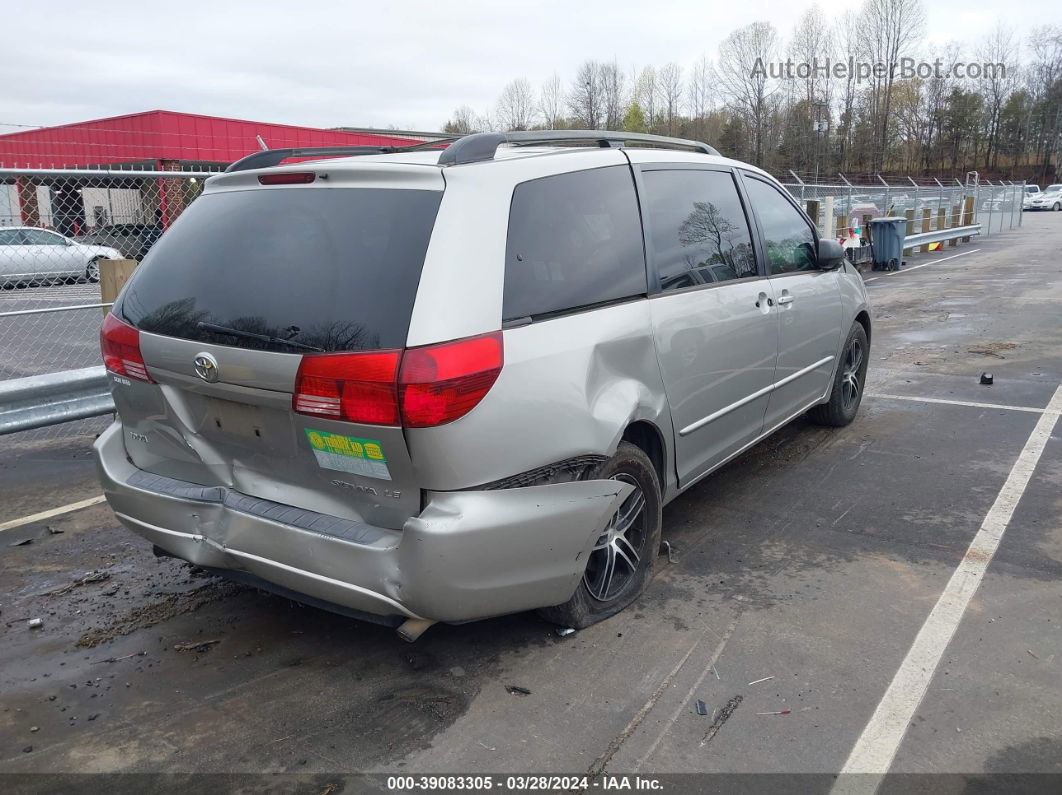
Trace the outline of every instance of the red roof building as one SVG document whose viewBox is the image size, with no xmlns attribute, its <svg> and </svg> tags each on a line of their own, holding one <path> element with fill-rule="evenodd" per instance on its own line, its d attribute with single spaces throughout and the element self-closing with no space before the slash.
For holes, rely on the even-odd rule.
<svg viewBox="0 0 1062 795">
<path fill-rule="evenodd" d="M 156 110 L 140 113 L 17 132 L 0 135 L 0 166 L 8 168 L 94 168 L 111 166 L 138 167 L 156 170 L 174 170 L 224 166 L 259 149 L 258 136 L 272 149 L 305 146 L 380 145 L 408 146 L 416 141 L 407 136 L 395 137 L 369 132 L 350 132 Z"/>
</svg>

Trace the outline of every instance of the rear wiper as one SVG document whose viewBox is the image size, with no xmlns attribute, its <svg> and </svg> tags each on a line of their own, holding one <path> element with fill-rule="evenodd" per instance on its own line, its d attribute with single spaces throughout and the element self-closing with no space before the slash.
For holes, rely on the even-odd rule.
<svg viewBox="0 0 1062 795">
<path fill-rule="evenodd" d="M 206 322 L 198 322 L 196 328 L 218 334 L 260 341 L 278 345 L 283 345 L 316 352 L 324 352 L 322 348 L 297 342 L 293 340 L 276 337 L 237 329 Z"/>
</svg>

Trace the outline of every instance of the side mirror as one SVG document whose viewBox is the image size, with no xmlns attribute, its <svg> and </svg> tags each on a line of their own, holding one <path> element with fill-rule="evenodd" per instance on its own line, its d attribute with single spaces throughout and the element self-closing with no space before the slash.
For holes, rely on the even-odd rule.
<svg viewBox="0 0 1062 795">
<path fill-rule="evenodd" d="M 820 239 L 818 243 L 817 262 L 819 268 L 825 270 L 831 270 L 836 269 L 842 266 L 845 260 L 845 254 L 842 245 L 833 239 Z"/>
</svg>

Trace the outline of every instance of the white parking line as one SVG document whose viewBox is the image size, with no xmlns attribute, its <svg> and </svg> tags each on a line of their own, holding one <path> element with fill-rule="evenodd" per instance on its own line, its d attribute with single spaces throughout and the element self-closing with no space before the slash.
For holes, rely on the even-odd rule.
<svg viewBox="0 0 1062 795">
<path fill-rule="evenodd" d="M 1033 407 L 967 401 L 880 393 L 865 393 L 864 397 L 880 399 L 898 400 L 970 407 L 1007 410 L 1040 414 L 1051 413 L 1051 408 L 1044 409 Z"/>
<path fill-rule="evenodd" d="M 106 499 L 101 495 L 63 506 L 27 516 L 0 524 L 0 532 L 2 532 L 32 523 L 48 519 L 60 515 L 101 503 Z"/>
<path fill-rule="evenodd" d="M 964 556 L 919 632 L 888 688 L 851 752 L 842 770 L 841 774 L 871 774 L 840 777 L 835 785 L 834 792 L 874 793 L 890 768 L 907 728 L 924 696 L 937 667 L 986 571 L 997 550 L 1018 503 L 1032 476 L 1062 409 L 1062 385 L 1060 385 L 1030 435 L 989 511 Z"/>
<path fill-rule="evenodd" d="M 974 249 L 937 260 L 906 268 L 896 271 L 890 271 L 881 275 L 865 279 L 863 283 L 869 283 L 888 276 L 892 276 L 910 272 L 917 269 L 941 263 L 952 259 L 970 254 L 977 253 L 981 249 Z"/>
</svg>

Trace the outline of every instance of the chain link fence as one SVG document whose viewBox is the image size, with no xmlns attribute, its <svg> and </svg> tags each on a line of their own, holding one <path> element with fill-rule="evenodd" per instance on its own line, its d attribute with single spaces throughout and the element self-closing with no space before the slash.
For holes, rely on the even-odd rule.
<svg viewBox="0 0 1062 795">
<path fill-rule="evenodd" d="M 210 171 L 145 171 L 41 169 L 0 169 L 0 352 L 0 381 L 100 365 L 98 334 L 106 308 L 100 290 L 100 262 L 107 259 L 141 260 L 170 224 L 198 195 Z M 20 433 L 18 441 L 52 439 L 97 432 L 105 428 L 108 418 L 97 418 Z"/>
<path fill-rule="evenodd" d="M 959 225 L 968 200 L 972 202 L 969 223 L 982 223 L 982 235 L 989 235 L 1020 227 L 1025 182 L 990 183 L 971 177 L 965 182 L 906 178 L 900 181 L 878 177 L 855 184 L 838 174 L 841 182 L 835 184 L 807 183 L 791 172 L 788 180 L 782 179 L 783 185 L 804 207 L 809 208 L 809 214 L 817 218 L 820 234 L 838 237 L 847 237 L 849 228 L 856 229 L 864 227 L 866 219 L 886 216 L 909 217 L 913 233 L 937 231 Z"/>
</svg>

